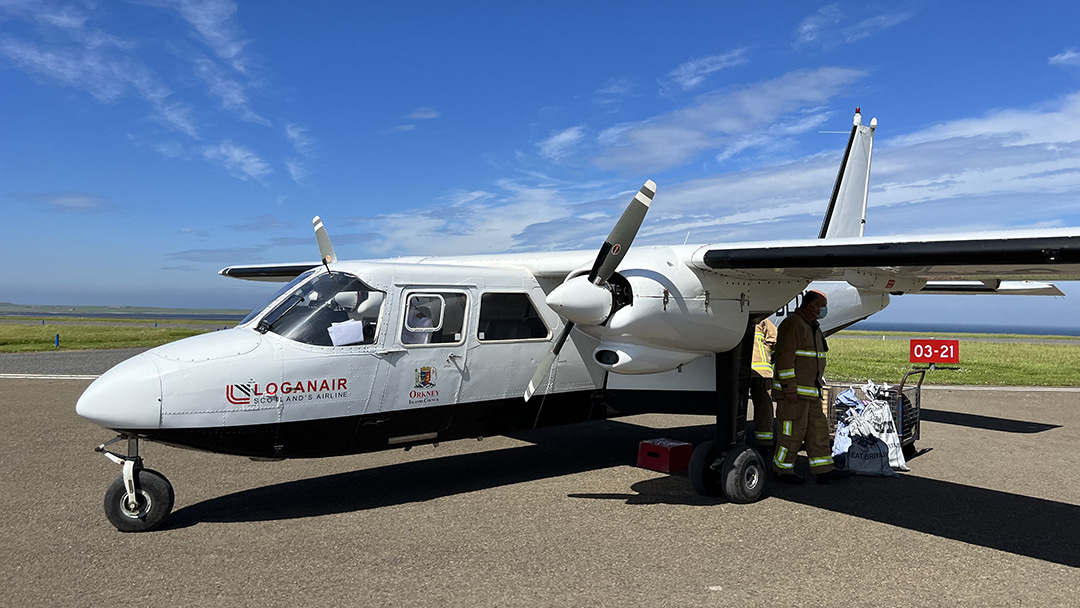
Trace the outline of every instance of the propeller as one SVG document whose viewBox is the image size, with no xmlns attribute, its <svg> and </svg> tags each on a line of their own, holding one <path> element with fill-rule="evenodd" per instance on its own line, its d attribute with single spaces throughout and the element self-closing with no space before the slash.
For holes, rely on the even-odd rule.
<svg viewBox="0 0 1080 608">
<path fill-rule="evenodd" d="M 318 215 L 313 218 L 313 225 L 321 256 L 321 262 L 325 265 L 337 262 L 337 257 L 322 221 Z"/>
<path fill-rule="evenodd" d="M 566 321 L 563 329 L 553 343 L 550 351 L 540 362 L 524 393 L 524 399 L 528 401 L 548 375 L 570 332 L 576 323 L 601 325 L 611 313 L 613 298 L 608 281 L 618 267 L 635 237 L 655 195 L 656 184 L 648 179 L 631 201 L 601 247 L 588 275 L 572 278 L 554 289 L 546 298 L 546 303 Z"/>
</svg>

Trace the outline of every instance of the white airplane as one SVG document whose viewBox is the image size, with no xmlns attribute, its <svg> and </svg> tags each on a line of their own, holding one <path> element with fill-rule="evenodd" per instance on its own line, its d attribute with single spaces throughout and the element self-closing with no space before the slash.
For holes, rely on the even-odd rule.
<svg viewBox="0 0 1080 608">
<path fill-rule="evenodd" d="M 119 434 L 97 449 L 123 468 L 104 496 L 106 516 L 121 531 L 146 531 L 162 524 L 173 508 L 173 488 L 163 475 L 144 467 L 138 450 L 140 440 L 261 459 L 326 457 L 384 450 L 612 416 L 656 411 L 717 415 L 717 438 L 694 449 L 689 478 L 697 491 L 743 503 L 760 499 L 766 484 L 766 463 L 744 441 L 749 361 L 741 355 L 757 321 L 783 309 L 815 280 L 830 296 L 830 313 L 823 324 L 830 333 L 879 312 L 896 293 L 1022 293 L 1063 295 L 1054 285 L 1036 281 L 1080 279 L 1080 228 L 895 238 L 862 236 L 875 120 L 864 126 L 858 111 L 818 239 L 727 244 L 630 247 L 657 190 L 649 180 L 634 197 L 598 253 L 587 251 L 355 261 L 338 260 L 320 219 L 313 220 L 322 263 L 227 267 L 221 275 L 252 280 L 291 282 L 233 329 L 192 337 L 149 350 L 117 365 L 92 383 L 78 401 L 77 414 Z M 126 440 L 126 454 L 106 449 Z"/>
</svg>

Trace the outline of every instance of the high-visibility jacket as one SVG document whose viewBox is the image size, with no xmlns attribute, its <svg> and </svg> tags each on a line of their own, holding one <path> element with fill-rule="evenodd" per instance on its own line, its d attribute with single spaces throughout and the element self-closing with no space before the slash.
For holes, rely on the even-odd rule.
<svg viewBox="0 0 1080 608">
<path fill-rule="evenodd" d="M 751 367 L 754 373 L 763 378 L 772 378 L 774 374 L 774 369 L 772 361 L 772 349 L 776 342 L 777 332 L 776 326 L 767 318 L 756 325 Z"/>
<path fill-rule="evenodd" d="M 773 383 L 773 398 L 778 401 L 784 399 L 784 388 L 794 387 L 799 398 L 808 399 L 821 399 L 824 382 L 823 375 L 826 365 L 827 343 L 817 321 L 809 322 L 797 311 L 787 316 L 779 326 L 773 356 L 775 372 Z"/>
</svg>

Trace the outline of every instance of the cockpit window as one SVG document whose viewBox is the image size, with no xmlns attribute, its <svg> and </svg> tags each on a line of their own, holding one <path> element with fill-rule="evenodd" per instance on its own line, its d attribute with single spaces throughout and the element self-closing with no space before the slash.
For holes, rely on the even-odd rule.
<svg viewBox="0 0 1080 608">
<path fill-rule="evenodd" d="M 371 344 L 375 341 L 385 293 L 372 289 L 354 276 L 339 272 L 329 274 L 325 272 L 293 287 L 288 296 L 260 320 L 257 329 L 264 333 L 268 331 L 299 342 L 322 346 L 339 346 Z"/>
<path fill-rule="evenodd" d="M 262 305 L 251 311 L 238 325 L 243 325 L 249 322 L 258 316 L 271 304 L 284 294 L 310 278 L 315 273 L 320 269 L 315 268 L 302 273 L 280 289 Z"/>
</svg>

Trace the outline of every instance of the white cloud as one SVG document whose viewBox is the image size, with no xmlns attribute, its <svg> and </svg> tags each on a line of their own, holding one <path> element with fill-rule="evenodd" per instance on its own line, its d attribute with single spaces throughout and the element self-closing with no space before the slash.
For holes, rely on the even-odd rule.
<svg viewBox="0 0 1080 608">
<path fill-rule="evenodd" d="M 228 227 L 234 230 L 244 232 L 264 232 L 280 230 L 292 228 L 291 224 L 281 220 L 271 214 L 250 218 L 243 223 L 230 225 Z"/>
<path fill-rule="evenodd" d="M 1054 56 L 1050 57 L 1048 61 L 1050 65 L 1080 66 L 1080 52 L 1073 48 L 1067 50 Z"/>
<path fill-rule="evenodd" d="M 195 72 L 207 85 L 210 96 L 218 100 L 223 108 L 229 111 L 234 112 L 242 119 L 249 122 L 270 126 L 271 123 L 251 110 L 247 96 L 247 85 L 229 77 L 213 62 L 204 58 L 195 61 Z"/>
<path fill-rule="evenodd" d="M 295 158 L 285 159 L 284 163 L 291 177 L 295 182 L 300 183 L 307 177 L 310 175 L 307 165 L 304 161 Z"/>
<path fill-rule="evenodd" d="M 667 76 L 685 91 L 695 88 L 704 82 L 705 78 L 710 74 L 726 68 L 744 64 L 748 61 L 745 48 L 739 48 L 720 55 L 716 55 L 695 59 L 680 65 Z"/>
<path fill-rule="evenodd" d="M 890 136 L 887 116 L 878 128 L 869 201 L 867 234 L 929 233 L 1009 228 L 1031 228 L 1080 223 L 1080 96 L 1080 92 L 1039 108 L 1003 110 L 931 126 L 909 134 Z M 443 197 L 447 204 L 363 220 L 379 227 L 371 253 L 379 255 L 443 255 L 560 249 L 591 249 L 602 241 L 634 192 L 624 180 L 617 183 L 625 192 L 611 192 L 612 182 L 572 185 L 537 173 L 525 181 L 501 180 L 496 190 L 460 190 Z M 657 197 L 636 241 L 642 245 L 681 244 L 688 234 L 694 243 L 749 241 L 816 237 L 842 155 L 844 142 L 838 137 L 835 149 L 767 167 L 721 174 L 679 183 L 660 183 Z M 773 144 L 786 134 L 800 133 L 817 127 L 822 112 L 813 108 L 805 113 L 793 114 L 776 123 L 761 122 L 732 142 L 761 136 Z M 417 242 L 416 233 L 438 236 Z"/>
<path fill-rule="evenodd" d="M 308 129 L 298 125 L 290 123 L 285 126 L 285 136 L 299 156 L 285 160 L 286 167 L 292 179 L 299 183 L 310 175 L 309 165 L 314 153 L 314 142 L 308 134 Z"/>
<path fill-rule="evenodd" d="M 52 210 L 67 213 L 96 213 L 106 210 L 109 205 L 107 200 L 101 197 L 82 192 L 52 192 L 35 194 L 13 195 L 17 199 L 27 202 L 45 205 Z"/>
<path fill-rule="evenodd" d="M 41 17 L 42 13 L 30 13 L 39 20 L 61 23 L 68 39 L 62 42 L 54 41 L 55 36 L 44 36 L 45 43 L 36 43 L 17 39 L 11 36 L 0 37 L 0 55 L 4 55 L 19 69 L 55 80 L 64 85 L 83 90 L 103 103 L 115 103 L 133 90 L 153 107 L 151 118 L 163 125 L 197 139 L 198 133 L 189 105 L 169 99 L 174 94 L 159 82 L 145 65 L 136 58 L 123 53 L 123 44 L 104 45 L 101 40 L 109 38 L 99 32 L 83 29 L 84 20 L 69 18 L 65 20 L 51 20 Z"/>
<path fill-rule="evenodd" d="M 270 165 L 251 151 L 228 140 L 226 140 L 217 145 L 203 147 L 202 156 L 207 160 L 225 167 L 231 174 L 245 181 L 250 178 L 260 181 L 272 172 Z"/>
<path fill-rule="evenodd" d="M 406 117 L 413 120 L 423 120 L 436 119 L 441 117 L 441 113 L 434 109 L 429 107 L 421 107 L 408 114 Z"/>
<path fill-rule="evenodd" d="M 608 80 L 605 84 L 594 92 L 593 102 L 603 105 L 608 105 L 616 104 L 628 97 L 633 96 L 638 88 L 634 81 L 628 78 L 613 78 Z"/>
<path fill-rule="evenodd" d="M 308 135 L 308 128 L 291 123 L 286 125 L 285 130 L 286 137 L 290 144 L 301 154 L 309 154 L 313 146 L 313 141 Z"/>
<path fill-rule="evenodd" d="M 585 133 L 583 125 L 578 125 L 564 130 L 551 136 L 538 144 L 539 152 L 542 157 L 554 161 L 559 162 L 574 154 L 576 146 L 581 142 L 584 137 Z"/>
<path fill-rule="evenodd" d="M 833 4 L 822 7 L 817 11 L 804 19 L 796 29 L 796 44 L 807 44 L 818 40 L 822 36 L 822 32 L 840 23 L 841 19 L 841 14 L 837 5 Z"/>
<path fill-rule="evenodd" d="M 379 256 L 417 255 L 446 255 L 468 253 L 494 253 L 519 249 L 522 242 L 518 235 L 522 228 L 558 218 L 568 212 L 566 203 L 558 192 L 551 188 L 535 188 L 510 180 L 503 180 L 498 184 L 502 193 L 498 195 L 485 191 L 453 191 L 442 197 L 451 204 L 365 218 L 347 218 L 347 222 L 371 228 L 378 234 L 366 242 L 369 254 Z M 416 239 L 417 234 L 426 235 L 431 238 Z"/>
<path fill-rule="evenodd" d="M 794 43 L 796 47 L 817 44 L 827 48 L 843 43 L 852 43 L 870 36 L 878 32 L 898 25 L 910 19 L 913 14 L 905 12 L 895 12 L 871 16 L 863 19 L 854 24 L 845 26 L 841 25 L 851 10 L 842 11 L 836 3 L 822 7 L 804 19 L 796 29 Z"/>
<path fill-rule="evenodd" d="M 212 49 L 218 57 L 238 72 L 246 73 L 251 62 L 243 53 L 248 42 L 239 38 L 238 28 L 231 21 L 237 10 L 236 4 L 228 0 L 165 0 L 164 4 L 173 7 L 195 31 L 205 44 Z"/>
<path fill-rule="evenodd" d="M 630 171 L 656 172 L 687 163 L 706 150 L 718 150 L 721 157 L 728 146 L 763 145 L 791 132 L 768 131 L 764 128 L 782 119 L 805 125 L 815 125 L 824 119 L 819 108 L 830 99 L 864 76 L 863 72 L 851 69 L 827 67 L 811 71 L 794 72 L 737 90 L 700 96 L 693 105 L 635 124 L 618 126 L 602 133 L 599 140 L 606 147 L 593 161 L 602 168 Z M 749 134 L 761 139 L 745 139 Z"/>
</svg>

